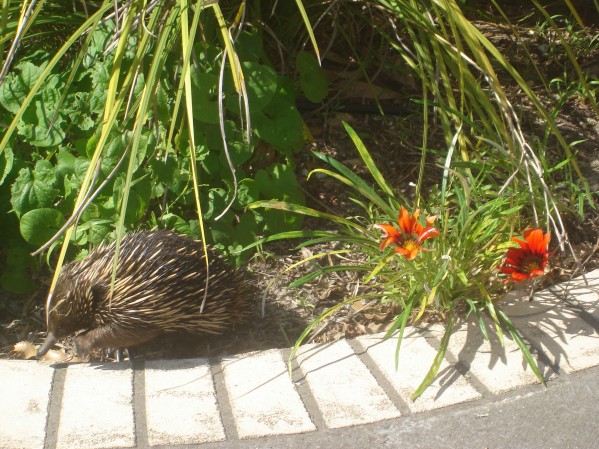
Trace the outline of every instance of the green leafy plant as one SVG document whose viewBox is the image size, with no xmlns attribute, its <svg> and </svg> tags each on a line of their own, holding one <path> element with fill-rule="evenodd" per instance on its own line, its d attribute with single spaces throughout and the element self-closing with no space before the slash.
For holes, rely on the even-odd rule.
<svg viewBox="0 0 599 449">
<path fill-rule="evenodd" d="M 49 0 L 32 3 L 29 10 L 18 8 L 14 2 L 2 10 L 0 45 L 6 52 L 0 77 L 0 110 L 4 127 L 0 127 L 0 193 L 11 198 L 0 207 L 1 220 L 9 221 L 24 254 L 49 241 L 48 262 L 58 244 L 63 244 L 58 261 L 60 267 L 70 243 L 79 255 L 106 238 L 117 238 L 124 230 L 145 226 L 171 227 L 209 242 L 240 264 L 248 255 L 237 251 L 260 235 L 300 228 L 301 216 L 275 216 L 270 212 L 245 211 L 246 205 L 259 199 L 275 199 L 303 203 L 303 196 L 297 185 L 291 155 L 304 146 L 304 124 L 294 102 L 302 87 L 287 76 L 278 74 L 265 57 L 262 28 L 242 28 L 232 19 L 231 33 L 218 3 L 192 2 L 130 2 L 116 11 L 111 1 L 85 3 L 80 13 L 64 13 L 69 6 Z M 318 80 L 317 56 L 301 55 L 302 79 Z M 297 0 L 296 11 L 309 29 L 309 22 L 301 1 Z M 326 95 L 321 84 L 315 95 Z"/>
</svg>

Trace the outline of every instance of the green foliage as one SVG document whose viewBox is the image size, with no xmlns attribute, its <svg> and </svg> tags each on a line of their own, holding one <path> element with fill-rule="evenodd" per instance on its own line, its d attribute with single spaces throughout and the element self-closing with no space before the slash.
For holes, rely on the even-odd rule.
<svg viewBox="0 0 599 449">
<path fill-rule="evenodd" d="M 8 128 L 0 127 L 0 196 L 10 199 L 0 208 L 0 212 L 17 218 L 4 238 L 20 243 L 3 264 L 21 280 L 25 273 L 24 256 L 47 241 L 75 218 L 78 226 L 68 240 L 81 255 L 104 238 L 114 238 L 121 222 L 125 229 L 144 227 L 170 227 L 194 237 L 203 237 L 239 264 L 252 255 L 238 251 L 268 233 L 298 230 L 303 220 L 298 215 L 246 210 L 247 205 L 258 200 L 304 201 L 293 170 L 292 154 L 302 148 L 305 139 L 303 121 L 295 105 L 297 87 L 289 77 L 278 74 L 264 56 L 262 32 L 258 29 L 240 32 L 234 48 L 220 40 L 222 14 L 217 4 L 203 11 L 199 2 L 194 8 L 193 26 L 202 28 L 202 39 L 182 40 L 182 28 L 189 25 L 178 4 L 162 4 L 145 12 L 144 25 L 134 28 L 133 16 L 143 7 L 143 2 L 135 2 L 129 13 L 121 16 L 118 26 L 113 19 L 100 20 L 111 8 L 92 9 L 90 16 L 72 16 L 81 26 L 63 43 L 58 39 L 53 45 L 23 47 L 0 85 L 0 116 L 13 121 Z M 185 41 L 194 60 L 189 76 L 191 121 L 181 112 Z M 19 9 L 9 9 L 7 30 L 19 20 Z M 228 47 L 229 70 L 222 70 L 222 48 Z M 234 71 L 241 70 L 245 103 Z M 195 195 L 194 167 L 198 168 L 199 196 Z M 15 283 L 4 280 L 2 285 L 15 291 Z M 199 219 L 205 221 L 208 232 L 203 236 Z M 53 15 L 60 6 L 48 5 Z M 199 217 L 196 211 L 199 203 L 203 206 Z M 229 62 L 239 57 L 240 65 Z"/>
<path fill-rule="evenodd" d="M 65 117 L 57 111 L 59 105 L 60 91 L 65 86 L 58 75 L 46 77 L 43 89 L 38 92 L 18 123 L 18 132 L 27 142 L 37 147 L 50 147 L 60 144 L 65 136 Z M 41 76 L 46 64 L 42 63 L 38 66 L 32 60 L 44 59 L 44 53 L 39 51 L 30 56 L 31 60 L 25 60 L 15 66 L 15 70 L 9 74 L 0 86 L 0 104 L 8 111 L 15 114 L 34 85 Z"/>
</svg>

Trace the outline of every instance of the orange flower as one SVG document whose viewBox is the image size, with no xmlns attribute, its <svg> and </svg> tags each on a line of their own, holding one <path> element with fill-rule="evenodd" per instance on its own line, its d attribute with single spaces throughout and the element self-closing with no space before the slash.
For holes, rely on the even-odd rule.
<svg viewBox="0 0 599 449">
<path fill-rule="evenodd" d="M 535 229 L 527 229 L 524 233 L 524 240 L 514 237 L 510 240 L 519 244 L 520 248 L 508 248 L 506 260 L 499 269 L 502 273 L 511 275 L 511 277 L 505 281 L 506 283 L 511 280 L 517 282 L 529 279 L 544 274 L 545 267 L 549 256 L 548 251 L 548 246 L 550 239 L 550 233 L 543 234 L 542 229 L 539 228 Z"/>
<path fill-rule="evenodd" d="M 399 232 L 393 225 L 387 224 L 377 224 L 374 226 L 386 232 L 384 238 L 380 245 L 381 250 L 393 244 L 396 252 L 404 256 L 409 260 L 413 260 L 419 251 L 429 251 L 431 250 L 421 247 L 422 242 L 430 238 L 437 237 L 441 234 L 438 229 L 432 226 L 437 216 L 426 216 L 426 227 L 423 227 L 418 219 L 421 210 L 417 209 L 412 215 L 402 206 L 398 216 Z"/>
</svg>

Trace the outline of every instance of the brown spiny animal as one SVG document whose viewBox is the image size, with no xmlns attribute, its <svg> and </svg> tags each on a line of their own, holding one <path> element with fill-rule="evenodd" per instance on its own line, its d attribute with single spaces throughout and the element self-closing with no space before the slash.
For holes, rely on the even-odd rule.
<svg viewBox="0 0 599 449">
<path fill-rule="evenodd" d="M 251 308 L 252 288 L 242 272 L 228 267 L 219 257 L 210 254 L 208 293 L 203 311 L 200 311 L 206 286 L 206 267 L 201 242 L 169 231 L 140 231 L 127 234 L 121 240 L 113 292 L 110 300 L 110 289 L 116 243 L 100 245 L 82 260 L 65 265 L 58 279 L 53 295 L 49 298 L 47 320 L 48 334 L 37 355 L 42 357 L 57 340 L 83 330 L 74 340 L 77 354 L 84 357 L 94 350 L 110 348 L 125 349 L 148 341 L 161 334 L 175 332 L 219 334 L 248 318 Z"/>
</svg>

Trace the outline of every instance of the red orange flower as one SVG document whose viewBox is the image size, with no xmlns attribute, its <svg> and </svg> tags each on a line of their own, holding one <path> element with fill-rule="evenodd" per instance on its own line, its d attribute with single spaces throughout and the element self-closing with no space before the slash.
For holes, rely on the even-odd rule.
<svg viewBox="0 0 599 449">
<path fill-rule="evenodd" d="M 398 216 L 399 232 L 392 224 L 377 224 L 374 226 L 386 232 L 384 238 L 380 245 L 381 250 L 393 244 L 396 252 L 404 256 L 409 260 L 413 260 L 419 251 L 429 251 L 431 250 L 421 247 L 422 242 L 430 238 L 437 237 L 441 234 L 438 229 L 432 226 L 436 218 L 435 216 L 426 216 L 426 225 L 424 228 L 418 220 L 420 212 L 418 208 L 412 215 L 402 206 Z"/>
<path fill-rule="evenodd" d="M 548 246 L 550 239 L 550 233 L 543 234 L 542 229 L 539 228 L 535 229 L 527 229 L 524 233 L 524 241 L 514 236 L 511 240 L 519 244 L 520 248 L 508 248 L 506 260 L 499 269 L 502 273 L 512 275 L 506 282 L 513 281 L 517 282 L 529 279 L 544 274 L 545 267 L 549 256 L 548 251 Z"/>
</svg>

